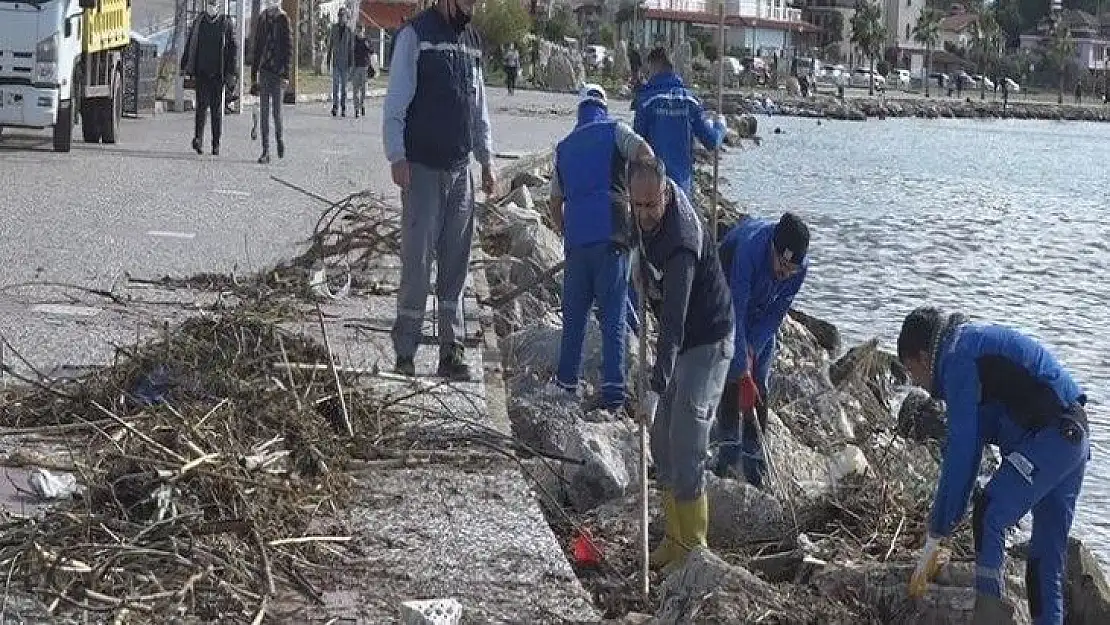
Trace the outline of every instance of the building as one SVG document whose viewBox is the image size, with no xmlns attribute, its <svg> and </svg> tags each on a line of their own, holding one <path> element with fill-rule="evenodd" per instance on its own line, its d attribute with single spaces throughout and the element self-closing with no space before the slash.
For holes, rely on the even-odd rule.
<svg viewBox="0 0 1110 625">
<path fill-rule="evenodd" d="M 926 0 L 885 0 L 883 8 L 884 25 L 888 36 L 886 57 L 897 67 L 908 69 L 915 75 L 920 75 L 925 59 L 925 46 L 914 39 L 913 31 L 927 4 Z"/>
<path fill-rule="evenodd" d="M 818 55 L 836 57 L 828 60 L 849 60 L 853 55 L 853 47 L 850 42 L 851 34 L 850 22 L 855 13 L 856 0 L 802 0 L 803 19 L 819 28 L 812 45 L 819 49 Z"/>
<path fill-rule="evenodd" d="M 939 33 L 938 48 L 943 49 L 968 49 L 974 43 L 975 33 L 979 18 L 978 14 L 964 13 L 961 9 L 956 12 L 952 13 L 941 19 L 939 27 Z"/>
<path fill-rule="evenodd" d="M 1060 11 L 1056 14 L 1061 27 L 1067 28 L 1071 38 L 1076 42 L 1076 60 L 1079 66 L 1091 71 L 1104 72 L 1110 59 L 1110 15 L 1104 14 L 1101 20 L 1090 14 L 1079 10 L 1068 9 Z M 1036 49 L 1047 45 L 1051 37 L 1053 22 L 1051 17 L 1045 17 L 1034 32 L 1020 35 L 1020 49 Z"/>
<path fill-rule="evenodd" d="M 787 0 L 724 0 L 726 53 L 732 52 L 740 56 L 781 56 L 791 54 L 797 49 L 804 47 L 801 37 L 820 31 L 817 27 L 803 20 L 801 10 L 788 6 Z M 646 0 L 642 6 L 643 27 L 637 35 L 637 44 L 648 47 L 658 44 L 672 46 L 688 37 L 692 28 L 710 29 L 715 39 L 719 20 L 720 0 Z"/>
</svg>

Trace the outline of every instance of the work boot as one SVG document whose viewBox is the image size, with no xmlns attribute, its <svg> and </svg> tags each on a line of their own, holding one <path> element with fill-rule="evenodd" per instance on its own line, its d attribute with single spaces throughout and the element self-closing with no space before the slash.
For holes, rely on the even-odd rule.
<svg viewBox="0 0 1110 625">
<path fill-rule="evenodd" d="M 212 151 L 211 152 L 213 156 L 218 156 L 220 153 L 220 147 L 218 143 L 214 143 L 212 147 Z"/>
<path fill-rule="evenodd" d="M 469 367 L 466 363 L 464 350 L 462 345 L 456 344 L 444 348 L 441 352 L 437 373 L 437 376 L 449 379 L 449 380 L 462 382 L 471 380 L 471 375 Z"/>
<path fill-rule="evenodd" d="M 416 377 L 414 359 L 411 357 L 406 358 L 402 357 L 398 357 L 395 363 L 394 369 L 394 373 L 409 377 Z"/>
<path fill-rule="evenodd" d="M 974 608 L 971 625 L 1014 625 L 1013 608 L 1006 603 L 1003 599 L 989 594 L 977 593 Z"/>
<path fill-rule="evenodd" d="M 268 150 L 264 150 L 259 158 L 257 162 L 263 165 L 269 164 L 271 161 Z"/>
<path fill-rule="evenodd" d="M 285 146 L 282 138 L 278 138 L 276 142 L 277 146 L 277 154 L 280 160 L 284 158 L 285 150 Z"/>
<path fill-rule="evenodd" d="M 202 143 L 200 137 L 194 137 L 191 143 L 192 149 L 199 155 L 203 155 Z"/>
<path fill-rule="evenodd" d="M 333 105 L 332 109 L 331 110 L 331 115 L 334 117 L 338 116 L 337 115 L 338 109 L 337 105 Z"/>
<path fill-rule="evenodd" d="M 699 547 L 707 547 L 708 507 L 707 497 L 704 492 L 694 499 L 689 501 L 674 500 L 677 519 L 677 525 L 680 530 L 680 537 L 679 546 L 684 557 L 685 553 Z"/>
<path fill-rule="evenodd" d="M 650 554 L 649 560 L 651 568 L 658 569 L 665 567 L 672 562 L 681 558 L 685 554 L 680 544 L 682 529 L 679 525 L 673 492 L 669 489 L 664 489 L 662 501 L 665 523 L 665 533 L 661 542 Z"/>
</svg>

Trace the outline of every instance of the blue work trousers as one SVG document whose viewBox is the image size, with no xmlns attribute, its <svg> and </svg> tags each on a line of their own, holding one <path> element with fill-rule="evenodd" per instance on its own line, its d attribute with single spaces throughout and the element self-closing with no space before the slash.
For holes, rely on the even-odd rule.
<svg viewBox="0 0 1110 625">
<path fill-rule="evenodd" d="M 582 354 L 588 317 L 595 301 L 598 306 L 598 314 L 602 339 L 602 378 L 601 397 L 603 407 L 612 408 L 623 406 L 625 399 L 624 365 L 629 266 L 629 255 L 609 242 L 567 249 L 562 302 L 563 330 L 556 383 L 566 391 L 577 393 L 581 371 Z"/>
<path fill-rule="evenodd" d="M 1026 582 L 1031 614 L 1035 625 L 1061 625 L 1064 621 L 1062 584 L 1070 530 L 1090 451 L 1088 438 L 1081 427 L 1079 436 L 1062 433 L 1062 427 L 1068 423 L 1062 420 L 1060 425 L 1054 424 L 1030 433 L 1024 442 L 1011 451 L 1003 453 L 1003 462 L 976 503 L 973 519 L 977 554 L 976 591 L 1001 598 L 1004 586 L 1003 568 L 1006 530 L 1016 525 L 1031 509 L 1033 517 L 1033 527 L 1027 566 Z"/>
<path fill-rule="evenodd" d="M 766 472 L 766 462 L 764 454 L 763 435 L 766 429 L 767 411 L 766 403 L 768 394 L 770 370 L 776 354 L 776 339 L 772 338 L 754 359 L 752 375 L 760 394 L 761 404 L 752 414 L 741 415 L 739 396 L 739 379 L 730 380 L 724 391 L 718 410 L 717 434 L 719 441 L 719 451 L 715 473 L 722 477 L 741 471 L 748 482 L 760 489 Z"/>
</svg>

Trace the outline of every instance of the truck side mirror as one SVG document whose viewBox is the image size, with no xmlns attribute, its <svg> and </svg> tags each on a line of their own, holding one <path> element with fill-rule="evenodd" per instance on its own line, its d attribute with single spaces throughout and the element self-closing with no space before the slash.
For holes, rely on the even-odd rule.
<svg viewBox="0 0 1110 625">
<path fill-rule="evenodd" d="M 65 38 L 70 38 L 72 35 L 72 23 L 70 19 L 66 19 L 64 25 L 64 34 L 63 32 Z"/>
</svg>

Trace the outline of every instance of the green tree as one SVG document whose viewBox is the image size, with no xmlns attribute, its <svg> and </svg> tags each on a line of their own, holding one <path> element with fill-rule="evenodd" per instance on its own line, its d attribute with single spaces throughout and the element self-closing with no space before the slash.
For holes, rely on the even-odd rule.
<svg viewBox="0 0 1110 625">
<path fill-rule="evenodd" d="M 1046 56 L 1058 73 L 1058 104 L 1062 104 L 1067 66 L 1074 58 L 1076 51 L 1076 43 L 1067 28 L 1059 24 L 1053 24 L 1048 47 L 1046 51 Z"/>
<path fill-rule="evenodd" d="M 826 30 L 825 46 L 834 45 L 838 44 L 843 40 L 844 23 L 844 15 L 839 11 L 832 11 L 829 15 Z"/>
<path fill-rule="evenodd" d="M 532 27 L 532 21 L 527 11 L 521 3 L 515 0 L 488 0 L 476 8 L 473 19 L 475 26 L 482 35 L 484 43 L 490 50 L 499 50 L 508 43 L 515 43 L 518 49 L 523 49 L 524 38 Z"/>
<path fill-rule="evenodd" d="M 926 46 L 925 75 L 923 79 L 925 87 L 925 95 L 929 98 L 929 77 L 931 70 L 932 52 L 939 40 L 941 14 L 936 10 L 926 7 L 922 11 L 913 29 L 913 36 L 915 41 Z"/>
<path fill-rule="evenodd" d="M 615 45 L 615 34 L 612 26 L 608 24 L 602 24 L 599 29 L 599 35 L 600 43 L 610 49 Z"/>
<path fill-rule="evenodd" d="M 995 19 L 992 11 L 983 12 L 976 22 L 973 33 L 972 47 L 980 74 L 986 76 L 994 65 L 998 56 L 1000 31 L 998 23 Z M 985 100 L 985 80 L 980 80 L 981 100 Z"/>
<path fill-rule="evenodd" d="M 578 38 L 582 35 L 576 19 L 569 6 L 559 5 L 554 11 L 551 16 L 536 25 L 538 32 L 547 40 L 562 44 L 564 37 Z"/>
<path fill-rule="evenodd" d="M 882 54 L 882 47 L 886 39 L 886 30 L 883 24 L 881 10 L 878 4 L 873 4 L 864 0 L 857 4 L 856 11 L 851 20 L 851 43 L 855 44 L 870 60 L 869 96 L 874 94 L 874 80 L 875 60 Z"/>
</svg>

